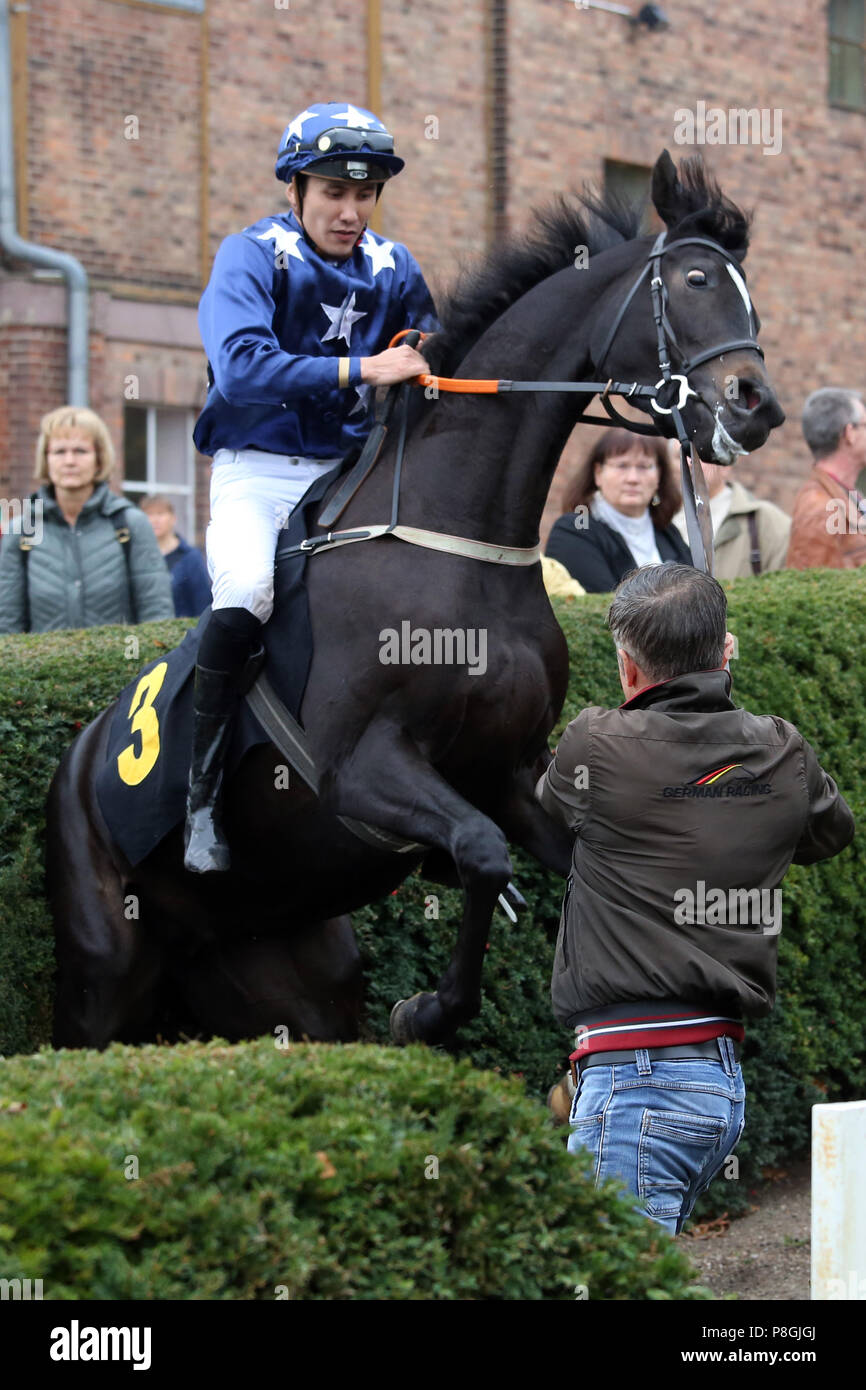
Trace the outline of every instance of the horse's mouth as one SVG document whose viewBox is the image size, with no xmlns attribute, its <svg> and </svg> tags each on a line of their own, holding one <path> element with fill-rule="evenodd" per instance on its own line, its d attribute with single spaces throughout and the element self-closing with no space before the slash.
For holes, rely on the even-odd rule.
<svg viewBox="0 0 866 1390">
<path fill-rule="evenodd" d="M 738 457 L 747 455 L 749 451 L 736 441 L 725 427 L 721 419 L 722 404 L 718 402 L 714 408 L 714 417 L 715 423 L 711 443 L 712 461 L 725 466 L 732 466 Z"/>
<path fill-rule="evenodd" d="M 702 461 L 728 467 L 734 465 L 738 459 L 761 447 L 765 442 L 776 421 L 766 419 L 766 412 L 736 412 L 733 419 L 725 401 L 716 400 L 713 404 L 701 398 L 695 405 L 694 423 L 688 430 Z M 712 424 L 707 420 L 707 413 L 711 416 Z"/>
</svg>

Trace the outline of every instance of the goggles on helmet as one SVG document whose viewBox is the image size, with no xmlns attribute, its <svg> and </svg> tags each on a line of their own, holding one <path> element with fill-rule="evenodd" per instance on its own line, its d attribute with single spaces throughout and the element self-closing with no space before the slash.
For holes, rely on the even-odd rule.
<svg viewBox="0 0 866 1390">
<path fill-rule="evenodd" d="M 350 127 L 337 127 L 321 133 L 310 141 L 297 140 L 285 147 L 293 151 L 326 154 L 359 150 L 365 147 L 374 152 L 394 154 L 393 136 L 388 131 L 367 130 Z"/>
</svg>

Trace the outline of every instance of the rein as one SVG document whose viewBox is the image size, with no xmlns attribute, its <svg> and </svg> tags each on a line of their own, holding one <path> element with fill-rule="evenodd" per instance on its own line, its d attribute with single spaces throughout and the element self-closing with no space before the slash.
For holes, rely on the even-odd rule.
<svg viewBox="0 0 866 1390">
<path fill-rule="evenodd" d="M 563 392 L 598 396 L 609 418 L 631 432 L 658 437 L 658 428 L 622 417 L 610 400 L 611 395 L 629 400 L 644 399 L 658 415 L 671 415 L 680 448 L 683 502 L 691 553 L 696 567 L 711 575 L 713 566 L 713 533 L 707 485 L 698 455 L 694 453 L 680 413 L 691 396 L 711 410 L 706 400 L 689 385 L 688 376 L 696 367 L 727 352 L 746 349 L 765 355 L 756 340 L 757 326 L 753 308 L 749 302 L 749 337 L 728 341 L 686 359 L 667 315 L 668 292 L 661 273 L 663 255 L 686 244 L 708 247 L 742 275 L 737 260 L 718 243 L 696 235 L 666 243 L 666 231 L 657 237 L 644 266 L 620 306 L 595 365 L 601 370 L 632 300 L 648 275 L 661 376 L 654 386 L 614 381 L 528 381 L 448 378 L 425 372 L 400 386 L 401 425 L 396 458 L 390 522 L 309 538 L 282 554 L 306 553 L 387 535 L 427 548 L 501 564 L 530 565 L 541 559 L 540 543 L 531 548 L 499 546 L 468 538 L 397 525 L 399 494 L 408 418 L 409 384 L 448 393 L 500 395 L 515 392 Z M 318 522 L 325 525 L 336 519 L 369 472 L 385 438 L 381 429 L 371 458 L 366 453 L 345 480 L 334 499 L 322 511 Z M 392 338 L 389 348 L 411 333 L 413 346 L 427 335 L 406 329 Z M 575 423 L 607 424 L 603 418 L 580 412 Z M 391 388 L 382 415 L 390 415 L 396 388 Z M 681 370 L 675 373 L 670 369 L 674 352 L 679 358 Z"/>
</svg>

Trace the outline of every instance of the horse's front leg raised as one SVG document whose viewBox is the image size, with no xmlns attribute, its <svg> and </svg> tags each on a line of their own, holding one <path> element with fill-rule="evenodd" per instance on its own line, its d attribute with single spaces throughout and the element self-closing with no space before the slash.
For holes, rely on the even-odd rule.
<svg viewBox="0 0 866 1390">
<path fill-rule="evenodd" d="M 503 831 L 456 792 L 424 758 L 415 744 L 402 730 L 380 724 L 370 726 L 349 757 L 322 791 L 328 805 L 339 814 L 367 821 L 413 841 L 447 851 L 457 868 L 463 893 L 463 915 L 451 960 L 434 993 L 423 993 L 399 1004 L 392 1013 L 391 1028 L 397 1042 L 442 1042 L 480 1011 L 480 982 L 485 946 L 496 901 L 507 885 L 512 870 Z"/>
<path fill-rule="evenodd" d="M 545 867 L 566 878 L 571 868 L 574 833 L 548 815 L 534 795 L 535 786 L 538 778 L 544 770 L 548 760 L 539 760 L 534 768 L 522 769 L 514 779 L 509 793 L 497 818 L 510 843 L 526 850 Z"/>
</svg>

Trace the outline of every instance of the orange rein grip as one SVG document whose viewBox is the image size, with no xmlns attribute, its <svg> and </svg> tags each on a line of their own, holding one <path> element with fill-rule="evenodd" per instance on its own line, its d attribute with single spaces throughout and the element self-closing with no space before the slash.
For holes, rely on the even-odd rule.
<svg viewBox="0 0 866 1390">
<path fill-rule="evenodd" d="M 425 373 L 411 379 L 410 384 L 425 387 L 433 387 L 444 392 L 475 394 L 498 394 L 499 380 L 478 380 L 445 378 Z M 389 342 L 389 348 L 393 347 L 413 329 L 406 329 L 395 334 Z M 431 335 L 419 331 L 421 342 Z"/>
<path fill-rule="evenodd" d="M 400 340 L 411 332 L 418 331 L 421 342 L 431 335 L 420 330 L 406 329 L 395 334 L 390 341 L 388 345 L 389 349 L 394 347 Z"/>
<path fill-rule="evenodd" d="M 497 394 L 499 389 L 499 380 L 471 379 L 455 379 L 437 376 L 426 373 L 412 379 L 412 383 L 425 387 L 433 387 L 444 392 L 458 393 L 489 394 Z"/>
</svg>

